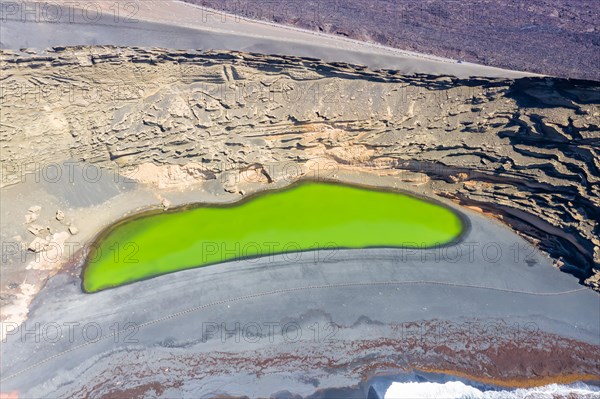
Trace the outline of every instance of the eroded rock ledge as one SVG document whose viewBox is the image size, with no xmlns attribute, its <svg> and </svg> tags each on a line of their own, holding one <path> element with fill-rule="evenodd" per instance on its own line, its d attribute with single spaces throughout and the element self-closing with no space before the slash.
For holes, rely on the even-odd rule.
<svg viewBox="0 0 600 399">
<path fill-rule="evenodd" d="M 478 78 L 462 79 L 421 75 L 404 76 L 394 71 L 377 71 L 341 63 L 325 63 L 314 59 L 231 52 L 170 51 L 159 49 L 99 47 L 56 48 L 42 54 L 3 52 L 1 56 L 1 153 L 3 187 L 19 182 L 27 168 L 71 159 L 118 170 L 134 178 L 159 185 L 161 180 L 147 171 L 157 165 L 161 172 L 194 181 L 208 181 L 228 170 L 258 170 L 267 183 L 273 178 L 265 166 L 285 162 L 304 165 L 316 158 L 331 159 L 336 165 L 373 170 L 395 170 L 426 175 L 434 193 L 495 214 L 550 255 L 561 268 L 598 289 L 600 274 L 600 83 L 549 78 L 528 78 L 513 80 Z"/>
</svg>

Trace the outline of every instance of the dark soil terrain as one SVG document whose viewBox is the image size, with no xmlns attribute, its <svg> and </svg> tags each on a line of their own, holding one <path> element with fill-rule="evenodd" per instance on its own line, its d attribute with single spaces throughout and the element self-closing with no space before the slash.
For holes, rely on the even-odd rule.
<svg viewBox="0 0 600 399">
<path fill-rule="evenodd" d="M 561 77 L 600 80 L 600 2 L 584 0 L 534 0 L 523 2 L 508 0 L 468 0 L 464 1 L 446 0 L 373 0 L 366 2 L 359 0 L 308 0 L 304 1 L 262 0 L 184 0 L 192 3 L 248 18 L 278 23 L 328 33 L 402 49 L 515 70 L 520 70 Z M 207 14 L 207 18 L 224 18 L 220 16 Z"/>
</svg>

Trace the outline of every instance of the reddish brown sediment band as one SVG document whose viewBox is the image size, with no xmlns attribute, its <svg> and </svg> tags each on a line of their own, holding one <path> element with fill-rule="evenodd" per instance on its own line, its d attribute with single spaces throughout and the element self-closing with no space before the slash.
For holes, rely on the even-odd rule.
<svg viewBox="0 0 600 399">
<path fill-rule="evenodd" d="M 525 378 L 499 379 L 488 377 L 484 377 L 477 375 L 464 372 L 460 372 L 452 370 L 446 370 L 431 368 L 420 368 L 416 370 L 426 372 L 450 375 L 469 380 L 486 384 L 509 388 L 530 388 L 552 384 L 571 384 L 579 381 L 600 383 L 600 376 L 591 374 L 567 374 Z"/>
<path fill-rule="evenodd" d="M 511 330 L 510 325 L 503 326 L 492 322 L 479 329 L 477 325 L 467 336 L 464 330 L 450 331 L 451 323 L 440 321 L 427 321 L 422 323 L 425 331 L 445 331 L 450 333 L 430 338 L 421 335 L 420 339 L 396 340 L 381 340 L 374 342 L 365 342 L 355 353 L 376 347 L 380 349 L 391 348 L 402 354 L 402 358 L 412 369 L 451 375 L 493 385 L 517 388 L 526 388 L 555 383 L 567 384 L 578 381 L 591 381 L 600 382 L 600 347 L 587 343 L 540 331 L 530 332 Z M 489 326 L 500 326 L 492 330 Z M 372 371 L 378 368 L 374 365 Z"/>
<path fill-rule="evenodd" d="M 168 359 L 170 365 L 174 359 L 180 366 L 169 370 L 170 376 L 159 386 L 178 387 L 182 385 L 181 381 L 186 378 L 208 380 L 212 377 L 218 377 L 232 370 L 254 373 L 258 379 L 268 376 L 275 370 L 281 371 L 286 370 L 300 372 L 307 369 L 315 368 L 339 371 L 344 368 L 346 373 L 363 375 L 355 381 L 366 381 L 375 376 L 399 374 L 412 371 L 451 375 L 462 379 L 505 388 L 530 388 L 552 384 L 568 384 L 580 381 L 599 383 L 600 379 L 598 375 L 584 372 L 578 373 L 569 371 L 536 375 L 535 360 L 527 365 L 532 367 L 528 373 L 520 376 L 496 375 L 484 375 L 469 371 L 462 371 L 455 368 L 441 368 L 433 367 L 431 361 L 428 366 L 398 367 L 398 363 L 386 361 L 367 362 L 361 366 L 354 361 L 345 362 L 341 359 L 332 358 L 315 352 L 289 353 L 270 357 L 259 353 L 249 353 L 245 355 L 223 352 L 215 352 L 200 356 L 177 356 Z M 154 379 L 160 380 L 163 372 L 160 367 L 152 369 L 135 367 L 137 363 L 133 362 L 129 365 L 119 367 L 117 371 L 120 377 L 127 376 L 146 382 L 134 387 L 121 390 L 117 388 L 106 397 L 116 397 L 125 392 L 146 392 L 157 389 L 157 382 L 148 382 Z M 82 388 L 77 394 L 93 394 L 95 390 L 105 388 L 107 383 L 117 377 L 113 370 L 107 370 L 95 378 L 96 384 L 91 388 Z M 446 362 L 445 367 L 452 367 L 451 362 Z M 553 359 L 547 359 L 550 364 Z M 370 358 L 366 354 L 365 359 Z"/>
<path fill-rule="evenodd" d="M 161 360 L 173 366 L 169 370 L 169 378 L 164 382 L 172 385 L 182 378 L 208 379 L 228 374 L 233 370 L 256 376 L 257 381 L 274 373 L 294 372 L 299 373 L 312 370 L 323 370 L 353 377 L 355 381 L 366 381 L 376 376 L 399 374 L 412 371 L 418 371 L 450 375 L 463 379 L 506 388 L 528 388 L 556 383 L 567 384 L 579 381 L 598 383 L 600 379 L 598 367 L 600 363 L 600 353 L 597 346 L 580 342 L 541 332 L 529 334 L 522 339 L 501 335 L 475 334 L 466 338 L 463 331 L 449 334 L 441 338 L 387 338 L 333 342 L 325 349 L 319 345 L 298 347 L 292 352 L 285 352 L 280 349 L 241 352 L 215 351 L 203 354 L 170 354 Z M 143 355 L 141 359 L 129 359 L 129 364 L 120 366 L 118 372 L 146 381 L 160 378 L 164 370 L 157 366 L 140 368 L 143 363 Z M 113 369 L 107 369 L 94 379 L 98 388 L 115 377 Z M 422 322 L 422 327 L 427 329 L 448 327 L 448 322 Z M 462 343 L 473 349 L 467 353 L 457 349 Z"/>
</svg>

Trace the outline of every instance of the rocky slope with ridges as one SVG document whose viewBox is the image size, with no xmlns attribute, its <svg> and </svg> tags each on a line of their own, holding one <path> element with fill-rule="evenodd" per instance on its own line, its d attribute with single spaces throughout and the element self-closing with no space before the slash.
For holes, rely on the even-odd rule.
<svg viewBox="0 0 600 399">
<path fill-rule="evenodd" d="M 231 52 L 170 51 L 159 49 L 100 47 L 57 48 L 38 54 L 4 51 L 1 56 L 1 137 L 2 186 L 17 184 L 29 170 L 71 159 L 117 170 L 124 175 L 164 189 L 208 182 L 232 171 L 255 171 L 266 186 L 279 177 L 271 171 L 273 165 L 306 166 L 316 159 L 326 159 L 334 168 L 322 172 L 325 178 L 336 179 L 335 168 L 353 168 L 381 173 L 396 170 L 401 178 L 422 180 L 434 193 L 497 216 L 552 257 L 561 268 L 598 289 L 600 274 L 600 186 L 600 83 L 550 78 L 525 78 L 516 80 L 419 75 L 405 76 L 386 70 L 377 71 L 341 63 L 325 63 L 315 59 Z M 237 191 L 235 179 L 226 185 L 228 190 Z"/>
</svg>

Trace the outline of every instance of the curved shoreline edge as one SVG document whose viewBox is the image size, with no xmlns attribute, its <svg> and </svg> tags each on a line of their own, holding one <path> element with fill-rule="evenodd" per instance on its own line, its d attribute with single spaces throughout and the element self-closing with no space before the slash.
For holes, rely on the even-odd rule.
<svg viewBox="0 0 600 399">
<path fill-rule="evenodd" d="M 416 246 L 395 246 L 375 245 L 364 246 L 356 249 L 383 248 L 403 248 L 432 249 L 446 246 L 457 245 L 468 232 L 470 227 L 468 219 L 459 209 L 451 207 L 436 199 L 404 190 L 394 189 L 365 184 L 347 183 L 341 181 L 324 179 L 320 180 L 306 179 L 300 179 L 288 185 L 256 192 L 245 196 L 237 201 L 224 203 L 206 203 L 198 202 L 178 205 L 168 209 L 149 209 L 140 211 L 122 218 L 104 228 L 87 244 L 81 267 L 81 285 L 83 292 L 92 293 L 122 285 L 129 284 L 167 274 L 202 267 L 215 266 L 223 263 L 260 258 L 262 256 L 271 256 L 285 253 L 280 252 L 247 256 L 238 256 L 233 258 L 186 267 L 121 283 L 91 290 L 87 289 L 85 284 L 86 274 L 90 266 L 90 259 L 95 258 L 95 252 L 100 249 L 104 240 L 120 227 L 132 221 L 163 214 L 172 214 L 190 211 L 201 208 L 234 208 L 258 199 L 263 196 L 283 192 L 309 184 L 322 184 L 354 188 L 359 188 L 375 192 L 394 193 L 438 207 L 449 212 L 460 221 L 460 231 L 451 239 L 443 243 L 429 244 L 415 242 Z M 333 247 L 327 247 L 297 250 L 285 252 L 287 254 L 294 254 L 319 250 L 336 250 L 351 249 L 340 244 Z"/>
</svg>

